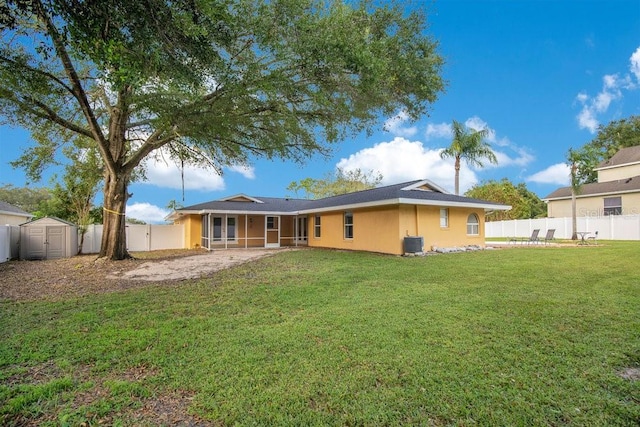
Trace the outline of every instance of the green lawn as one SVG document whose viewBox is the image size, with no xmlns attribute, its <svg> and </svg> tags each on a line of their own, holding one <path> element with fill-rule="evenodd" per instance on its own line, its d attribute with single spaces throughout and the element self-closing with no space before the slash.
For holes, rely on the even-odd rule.
<svg viewBox="0 0 640 427">
<path fill-rule="evenodd" d="M 36 420 L 45 425 L 98 425 L 99 421 L 129 426 L 147 402 L 187 396 L 184 412 L 219 425 L 502 425 L 634 426 L 640 424 L 640 380 L 621 378 L 621 371 L 640 367 L 640 242 L 603 242 L 598 247 L 524 248 L 406 258 L 363 253 L 316 250 L 286 252 L 220 273 L 210 279 L 186 282 L 177 287 L 156 287 L 58 302 L 2 303 L 0 315 L 0 425 Z M 164 423 L 146 418 L 148 425 Z"/>
</svg>

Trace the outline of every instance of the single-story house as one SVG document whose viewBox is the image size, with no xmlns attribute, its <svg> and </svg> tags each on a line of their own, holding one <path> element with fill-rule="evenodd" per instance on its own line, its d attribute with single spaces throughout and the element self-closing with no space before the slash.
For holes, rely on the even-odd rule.
<svg viewBox="0 0 640 427">
<path fill-rule="evenodd" d="M 0 201 L 0 225 L 13 225 L 17 226 L 30 220 L 34 217 L 30 214 L 17 207 L 5 202 Z"/>
<path fill-rule="evenodd" d="M 401 255 L 405 252 L 405 237 L 422 237 L 425 250 L 435 247 L 467 246 L 474 245 L 484 247 L 484 225 L 485 213 L 496 210 L 509 210 L 510 206 L 454 195 L 428 180 L 418 180 L 315 200 L 306 200 L 286 198 L 257 197 L 240 194 L 175 210 L 166 219 L 184 225 L 186 246 L 207 248 L 304 246 L 367 251 Z"/>
<path fill-rule="evenodd" d="M 640 145 L 621 149 L 609 160 L 601 163 L 596 169 L 598 175 L 597 182 L 582 185 L 579 192 L 576 196 L 576 217 L 599 217 L 611 215 L 623 215 L 640 214 Z M 572 194 L 571 187 L 561 187 L 542 199 L 547 203 L 548 217 L 572 217 Z"/>
</svg>

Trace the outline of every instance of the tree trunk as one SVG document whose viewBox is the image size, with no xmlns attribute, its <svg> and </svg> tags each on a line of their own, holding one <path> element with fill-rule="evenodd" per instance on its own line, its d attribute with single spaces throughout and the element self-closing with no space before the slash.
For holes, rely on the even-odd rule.
<svg viewBox="0 0 640 427">
<path fill-rule="evenodd" d="M 571 239 L 573 240 L 577 240 L 577 222 L 576 201 L 576 193 L 574 189 L 572 187 L 572 235 Z"/>
<path fill-rule="evenodd" d="M 460 162 L 460 157 L 456 155 L 455 162 L 455 194 L 459 196 L 459 182 Z"/>
<path fill-rule="evenodd" d="M 112 260 L 122 260 L 131 257 L 127 251 L 126 238 L 126 229 L 125 214 L 126 204 L 128 196 L 127 192 L 128 176 L 122 173 L 117 173 L 113 176 L 107 172 L 105 179 L 103 209 L 103 232 L 101 246 L 100 257 L 105 257 Z"/>
</svg>

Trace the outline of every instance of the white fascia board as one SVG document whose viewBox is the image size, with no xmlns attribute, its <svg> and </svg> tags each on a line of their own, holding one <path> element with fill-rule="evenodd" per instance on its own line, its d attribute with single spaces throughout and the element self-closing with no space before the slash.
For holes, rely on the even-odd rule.
<svg viewBox="0 0 640 427">
<path fill-rule="evenodd" d="M 23 217 L 28 218 L 33 218 L 34 216 L 35 215 L 18 213 L 17 212 L 5 211 L 0 210 L 0 214 L 8 215 L 13 216 Z"/>
<path fill-rule="evenodd" d="M 249 196 L 243 193 L 241 193 L 234 195 L 225 197 L 217 200 L 220 201 L 229 201 L 236 198 L 245 198 L 253 202 L 263 204 L 264 202 L 254 197 Z"/>
<path fill-rule="evenodd" d="M 607 166 L 606 166 L 599 168 L 595 168 L 592 170 L 597 171 L 611 169 L 630 166 L 640 164 L 640 161 L 633 161 L 635 162 L 631 162 L 617 165 Z"/>
<path fill-rule="evenodd" d="M 200 215 L 207 214 L 233 215 L 250 215 L 259 216 L 263 215 L 276 216 L 290 216 L 299 214 L 297 211 L 255 211 L 233 210 L 218 210 L 205 209 L 195 212 Z"/>
<path fill-rule="evenodd" d="M 378 201 L 355 204 L 339 205 L 316 209 L 302 210 L 298 212 L 301 214 L 309 214 L 333 211 L 342 210 L 349 210 L 361 208 L 366 208 L 393 205 L 417 205 L 428 206 L 451 207 L 456 207 L 479 208 L 486 210 L 508 210 L 512 207 L 508 205 L 500 205 L 465 202 L 447 202 L 428 200 L 405 198 L 397 198 Z"/>
<path fill-rule="evenodd" d="M 329 206 L 327 207 L 315 209 L 307 209 L 298 211 L 301 214 L 309 214 L 342 210 L 350 210 L 355 209 L 382 206 L 398 204 L 400 199 L 387 199 L 389 200 L 384 200 L 372 202 L 359 203 L 340 205 Z"/>
<path fill-rule="evenodd" d="M 468 202 L 447 202 L 428 200 L 406 199 L 399 199 L 401 204 L 421 205 L 426 206 L 454 207 L 476 208 L 480 208 L 486 210 L 508 210 L 512 208 L 510 205 L 500 205 L 480 203 Z"/>
<path fill-rule="evenodd" d="M 432 191 L 439 192 L 445 194 L 451 194 L 442 187 L 427 179 L 423 180 L 406 187 L 400 189 L 406 191 L 408 190 L 427 191 L 429 190 L 423 190 L 419 188 L 426 185 L 432 189 Z"/>
</svg>

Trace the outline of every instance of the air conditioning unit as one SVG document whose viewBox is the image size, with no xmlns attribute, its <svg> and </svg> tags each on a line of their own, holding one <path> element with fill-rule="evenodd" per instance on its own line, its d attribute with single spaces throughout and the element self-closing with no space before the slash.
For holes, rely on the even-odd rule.
<svg viewBox="0 0 640 427">
<path fill-rule="evenodd" d="M 404 238 L 404 253 L 423 253 L 424 240 L 422 236 L 408 236 Z"/>
</svg>

